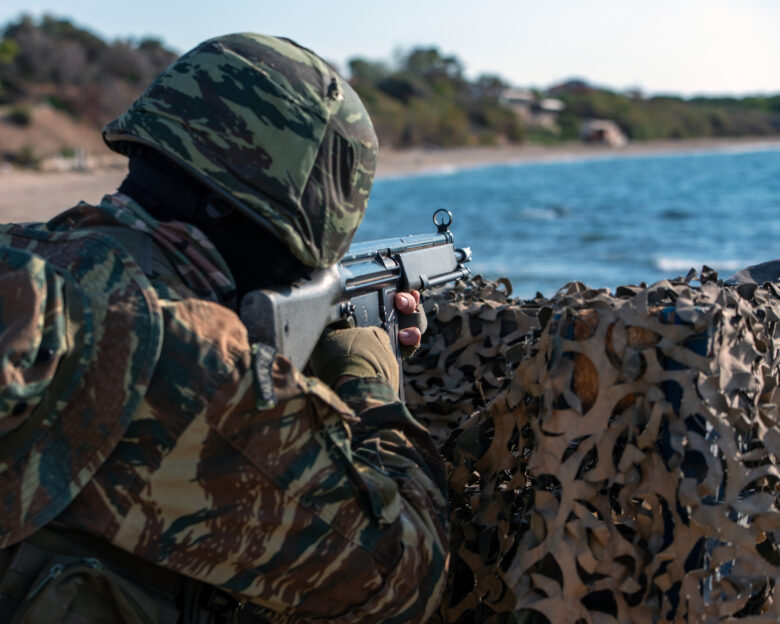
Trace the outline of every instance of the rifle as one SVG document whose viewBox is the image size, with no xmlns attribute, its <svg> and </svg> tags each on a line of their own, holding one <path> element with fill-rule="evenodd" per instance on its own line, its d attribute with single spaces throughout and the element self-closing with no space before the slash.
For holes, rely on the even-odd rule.
<svg viewBox="0 0 780 624">
<path fill-rule="evenodd" d="M 441 208 L 432 216 L 437 229 L 436 234 L 419 234 L 352 244 L 340 262 L 330 268 L 316 271 L 306 278 L 285 287 L 258 289 L 247 294 L 241 302 L 240 315 L 248 330 L 250 343 L 261 346 L 265 363 L 271 362 L 275 353 L 283 353 L 299 369 L 303 368 L 324 329 L 329 325 L 339 322 L 358 327 L 377 326 L 387 331 L 394 351 L 400 362 L 400 345 L 398 341 L 399 317 L 393 304 L 396 292 L 414 289 L 421 291 L 434 286 L 468 277 L 471 271 L 463 265 L 471 260 L 470 248 L 455 248 L 453 235 L 449 230 L 453 213 Z"/>
</svg>

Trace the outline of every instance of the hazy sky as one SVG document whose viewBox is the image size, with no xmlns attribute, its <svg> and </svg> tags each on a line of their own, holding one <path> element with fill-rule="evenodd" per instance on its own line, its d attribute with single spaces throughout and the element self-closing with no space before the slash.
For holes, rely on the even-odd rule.
<svg viewBox="0 0 780 624">
<path fill-rule="evenodd" d="M 69 18 L 107 38 L 155 36 L 181 52 L 214 35 L 246 30 L 287 36 L 312 49 L 345 70 L 347 59 L 356 56 L 391 62 L 394 52 L 420 45 L 436 45 L 444 54 L 455 54 L 463 63 L 470 79 L 481 73 L 497 73 L 515 85 L 544 87 L 573 76 L 617 89 L 639 88 L 648 93 L 715 94 L 780 93 L 780 0 L 441 0 L 393 0 L 389 2 L 342 0 L 216 0 L 108 2 L 104 0 L 1 0 L 0 25 L 24 12 L 39 15 L 45 12 Z"/>
</svg>

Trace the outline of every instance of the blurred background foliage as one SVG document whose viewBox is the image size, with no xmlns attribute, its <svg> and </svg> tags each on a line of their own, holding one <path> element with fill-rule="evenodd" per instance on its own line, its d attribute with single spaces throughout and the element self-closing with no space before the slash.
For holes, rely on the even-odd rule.
<svg viewBox="0 0 780 624">
<path fill-rule="evenodd" d="M 0 35 L 0 104 L 16 105 L 17 110 L 22 104 L 33 105 L 44 102 L 75 117 L 100 125 L 122 112 L 154 77 L 178 55 L 165 48 L 161 41 L 154 39 L 118 41 L 108 43 L 87 30 L 76 26 L 67 20 L 45 16 L 38 20 L 25 16 L 5 26 Z"/>
<path fill-rule="evenodd" d="M 780 135 L 780 95 L 728 98 L 659 96 L 647 97 L 638 92 L 622 93 L 573 80 L 542 90 L 530 90 L 539 103 L 545 98 L 555 98 L 565 104 L 554 129 L 533 127 L 501 96 L 510 86 L 498 75 L 483 75 L 471 80 L 465 78 L 463 62 L 454 55 L 442 53 L 436 46 L 429 46 L 398 53 L 392 63 L 356 57 L 349 61 L 345 72 L 370 111 L 383 147 L 443 147 L 514 144 L 525 142 L 551 143 L 579 139 L 582 122 L 593 118 L 613 120 L 630 140 Z M 99 126 L 122 112 L 153 78 L 178 55 L 157 39 L 107 41 L 66 19 L 44 16 L 39 19 L 23 16 L 0 29 L 0 105 L 8 106 L 5 119 L 18 125 L 26 123 L 25 107 L 46 103 L 78 119 Z"/>
<path fill-rule="evenodd" d="M 607 118 L 616 122 L 631 140 L 636 140 L 711 137 L 760 136 L 780 134 L 780 95 L 762 97 L 730 98 L 713 98 L 699 97 L 686 100 L 676 96 L 664 95 L 645 98 L 638 93 L 624 94 L 590 87 L 566 91 L 565 86 L 557 88 L 563 91 L 557 96 L 567 104 L 559 119 L 562 138 L 572 138 L 578 135 L 581 120 L 585 118 Z"/>
<path fill-rule="evenodd" d="M 372 61 L 358 57 L 349 61 L 349 74 L 354 87 L 365 103 L 374 121 L 381 144 L 397 148 L 416 147 L 448 147 L 522 142 L 525 137 L 522 119 L 500 99 L 502 92 L 509 86 L 496 76 L 481 76 L 475 81 L 468 81 L 463 74 L 463 65 L 456 56 L 442 54 L 436 47 L 420 47 L 400 55 L 393 68 L 382 62 Z"/>
</svg>

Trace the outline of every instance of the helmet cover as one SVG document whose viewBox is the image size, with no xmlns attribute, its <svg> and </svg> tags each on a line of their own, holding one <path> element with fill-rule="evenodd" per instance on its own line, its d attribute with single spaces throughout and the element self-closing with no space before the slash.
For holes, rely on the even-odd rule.
<svg viewBox="0 0 780 624">
<path fill-rule="evenodd" d="M 200 44 L 163 71 L 125 113 L 105 126 L 102 134 L 109 148 L 127 155 L 127 142 L 144 144 L 163 153 L 218 194 L 232 206 L 286 244 L 296 258 L 309 267 L 326 268 L 342 258 L 363 216 L 375 171 L 378 143 L 371 121 L 359 97 L 337 71 L 312 52 L 287 39 L 249 33 L 217 37 Z"/>
</svg>

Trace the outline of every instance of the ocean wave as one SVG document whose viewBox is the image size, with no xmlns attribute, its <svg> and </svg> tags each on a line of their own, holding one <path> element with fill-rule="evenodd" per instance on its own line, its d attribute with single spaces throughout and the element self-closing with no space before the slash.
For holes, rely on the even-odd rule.
<svg viewBox="0 0 780 624">
<path fill-rule="evenodd" d="M 660 257 L 653 260 L 654 266 L 658 269 L 665 272 L 686 272 L 692 268 L 699 270 L 705 265 L 714 269 L 719 270 L 737 271 L 751 264 L 749 261 L 737 260 L 715 260 L 713 259 L 705 260 L 689 258 L 669 257 Z"/>
<path fill-rule="evenodd" d="M 663 219 L 672 220 L 684 220 L 692 218 L 693 216 L 690 212 L 683 210 L 673 209 L 669 209 L 661 212 L 659 216 Z"/>
<path fill-rule="evenodd" d="M 767 141 L 763 142 L 750 142 L 742 144 L 728 145 L 717 147 L 712 151 L 722 152 L 729 154 L 738 154 L 736 155 L 778 151 L 780 148 L 780 142 L 776 141 Z"/>
<path fill-rule="evenodd" d="M 453 164 L 446 163 L 435 167 L 427 168 L 423 168 L 417 171 L 406 171 L 382 174 L 377 177 L 378 187 L 384 181 L 401 181 L 418 178 L 433 177 L 443 177 L 455 175 L 465 170 L 474 168 L 461 166 Z"/>
<path fill-rule="evenodd" d="M 528 219 L 551 220 L 558 219 L 566 216 L 567 212 L 565 208 L 558 206 L 554 206 L 550 207 L 526 208 L 519 212 L 518 216 L 522 219 Z"/>
<path fill-rule="evenodd" d="M 446 176 L 453 175 L 460 172 L 465 168 L 452 164 L 443 164 L 438 166 L 421 173 L 421 175 L 440 176 Z"/>
</svg>

